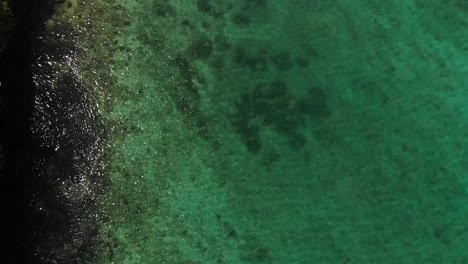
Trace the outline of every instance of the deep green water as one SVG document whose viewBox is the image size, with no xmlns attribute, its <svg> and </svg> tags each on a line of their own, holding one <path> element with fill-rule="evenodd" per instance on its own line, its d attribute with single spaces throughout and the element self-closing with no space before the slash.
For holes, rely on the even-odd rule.
<svg viewBox="0 0 468 264">
<path fill-rule="evenodd" d="M 462 0 L 446 1 L 295 0 L 291 1 L 269 0 L 144 0 L 94 1 L 66 1 L 48 25 L 52 33 L 64 21 L 72 21 L 79 49 L 74 68 L 94 94 L 96 108 L 110 134 L 105 151 L 107 188 L 99 203 L 104 216 L 100 232 L 102 242 L 97 263 L 468 263 L 468 105 L 468 2 Z"/>
</svg>

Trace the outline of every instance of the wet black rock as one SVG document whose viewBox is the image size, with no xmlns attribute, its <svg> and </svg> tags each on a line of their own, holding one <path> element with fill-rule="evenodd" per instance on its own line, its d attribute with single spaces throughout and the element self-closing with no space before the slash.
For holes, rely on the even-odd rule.
<svg viewBox="0 0 468 264">
<path fill-rule="evenodd" d="M 67 34 L 67 40 L 61 41 L 58 37 L 43 38 L 45 21 L 53 14 L 55 1 L 20 0 L 10 1 L 15 21 L 10 40 L 5 50 L 0 55 L 0 80 L 4 97 L 8 105 L 1 117 L 0 143 L 4 148 L 5 165 L 0 177 L 0 239 L 2 243 L 0 250 L 1 263 L 88 263 L 84 260 L 93 254 L 95 244 L 97 222 L 94 201 L 96 197 L 100 177 L 89 172 L 89 158 L 94 157 L 96 140 L 101 134 L 97 124 L 99 120 L 96 116 L 89 117 L 86 111 L 91 104 L 83 93 L 84 89 L 71 74 L 65 74 L 54 81 L 58 96 L 49 102 L 48 111 L 41 114 L 37 107 L 47 97 L 41 87 L 51 87 L 44 82 L 42 86 L 36 77 L 41 76 L 48 78 L 57 74 L 57 69 L 48 66 L 39 56 L 47 54 L 50 60 L 61 61 L 72 52 L 75 46 L 73 35 L 67 23 L 57 24 L 54 32 L 61 35 Z M 87 189 L 91 195 L 76 188 L 69 188 L 75 191 L 66 197 L 61 183 L 65 183 L 70 187 L 76 186 L 79 178 L 90 184 Z M 47 126 L 49 133 L 47 139 L 34 132 L 35 124 L 52 122 Z M 99 158 L 92 160 L 93 164 L 100 164 Z M 54 142 L 58 144 L 54 147 L 47 143 Z M 43 67 L 35 67 L 39 62 Z M 85 179 L 79 176 L 87 175 Z"/>
<path fill-rule="evenodd" d="M 0 52 L 4 50 L 11 31 L 14 25 L 13 16 L 12 12 L 7 2 L 1 1 L 0 4 Z"/>
</svg>

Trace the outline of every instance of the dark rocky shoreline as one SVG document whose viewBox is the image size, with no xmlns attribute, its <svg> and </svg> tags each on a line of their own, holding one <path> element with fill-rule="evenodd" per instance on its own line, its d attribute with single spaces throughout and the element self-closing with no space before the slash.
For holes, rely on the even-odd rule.
<svg viewBox="0 0 468 264">
<path fill-rule="evenodd" d="M 64 61 L 63 55 L 73 49 L 72 38 L 60 41 L 47 40 L 48 35 L 44 27 L 45 23 L 54 13 L 54 1 L 24 0 L 9 2 L 14 15 L 14 27 L 5 49 L 0 55 L 0 97 L 5 99 L 0 101 L 0 143 L 4 165 L 0 167 L 0 238 L 1 242 L 0 257 L 3 263 L 89 263 L 84 259 L 91 259 L 94 246 L 100 243 L 97 239 L 98 217 L 95 217 L 98 192 L 102 190 L 98 176 L 102 167 L 102 148 L 98 147 L 103 143 L 104 131 L 100 125 L 98 116 L 89 114 L 96 112 L 86 109 L 90 104 L 85 87 L 69 70 L 65 69 L 55 77 L 55 84 L 59 91 L 56 97 L 47 102 L 51 108 L 39 113 L 36 106 L 51 98 L 41 96 L 42 92 L 48 89 L 43 87 L 34 80 L 38 76 L 54 75 L 52 67 L 38 67 L 41 63 L 41 55 L 46 53 L 58 61 Z M 44 120 L 53 121 L 48 127 L 41 126 L 37 118 L 45 114 Z M 83 194 L 82 181 L 87 181 L 87 193 Z M 69 132 L 60 138 L 57 132 L 61 129 Z M 60 149 L 52 148 L 51 139 Z M 91 116 L 93 120 L 85 120 Z"/>
<path fill-rule="evenodd" d="M 31 241 L 33 237 L 33 226 L 38 222 L 41 215 L 28 205 L 36 188 L 32 184 L 34 178 L 33 171 L 33 142 L 30 130 L 30 119 L 33 107 L 34 88 L 31 77 L 31 65 L 33 58 L 33 44 L 31 40 L 38 29 L 34 21 L 39 21 L 38 13 L 31 11 L 38 8 L 38 1 L 9 1 L 14 14 L 14 21 L 15 25 L 5 48 L 1 55 L 0 68 L 2 91 L 5 106 L 1 118 L 1 139 L 4 146 L 5 166 L 0 180 L 1 210 L 2 214 L 0 219 L 2 228 L 1 233 L 2 246 L 1 250 L 2 260 L 6 263 L 34 263 L 33 251 Z"/>
</svg>

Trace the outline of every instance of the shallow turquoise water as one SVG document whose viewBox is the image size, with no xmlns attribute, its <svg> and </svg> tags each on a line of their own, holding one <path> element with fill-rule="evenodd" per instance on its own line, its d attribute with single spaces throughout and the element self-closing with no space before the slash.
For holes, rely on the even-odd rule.
<svg viewBox="0 0 468 264">
<path fill-rule="evenodd" d="M 463 1 L 388 1 L 381 3 L 363 0 L 349 1 L 208 1 L 122 1 L 113 2 L 70 1 L 50 24 L 70 18 L 80 31 L 78 44 L 81 48 L 77 69 L 95 95 L 98 111 L 110 133 L 106 155 L 107 188 L 99 203 L 106 217 L 101 226 L 102 245 L 96 263 L 467 263 L 465 247 L 468 241 L 467 123 L 468 75 L 468 5 Z"/>
</svg>

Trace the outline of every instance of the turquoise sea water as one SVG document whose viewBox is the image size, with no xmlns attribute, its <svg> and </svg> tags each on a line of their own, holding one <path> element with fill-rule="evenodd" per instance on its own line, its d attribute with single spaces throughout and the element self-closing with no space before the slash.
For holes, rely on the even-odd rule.
<svg viewBox="0 0 468 264">
<path fill-rule="evenodd" d="M 93 263 L 449 263 L 468 263 L 466 247 L 468 240 L 468 109 L 468 3 L 464 1 L 378 1 L 362 0 L 346 1 L 214 0 L 88 1 L 70 0 L 63 3 L 47 24 L 49 36 L 65 30 L 74 36 L 77 51 L 62 60 L 62 67 L 69 67 L 90 94 L 91 120 L 100 119 L 108 134 L 104 144 L 97 138 L 86 161 L 92 165 L 95 155 L 104 160 L 103 191 L 96 200 L 100 212 L 99 241 Z M 61 189 L 77 204 L 81 201 L 76 194 L 92 190 L 91 171 L 85 170 L 81 179 Z M 38 102 L 38 112 L 47 107 L 47 99 Z M 38 122 L 47 124 L 47 117 Z"/>
</svg>

